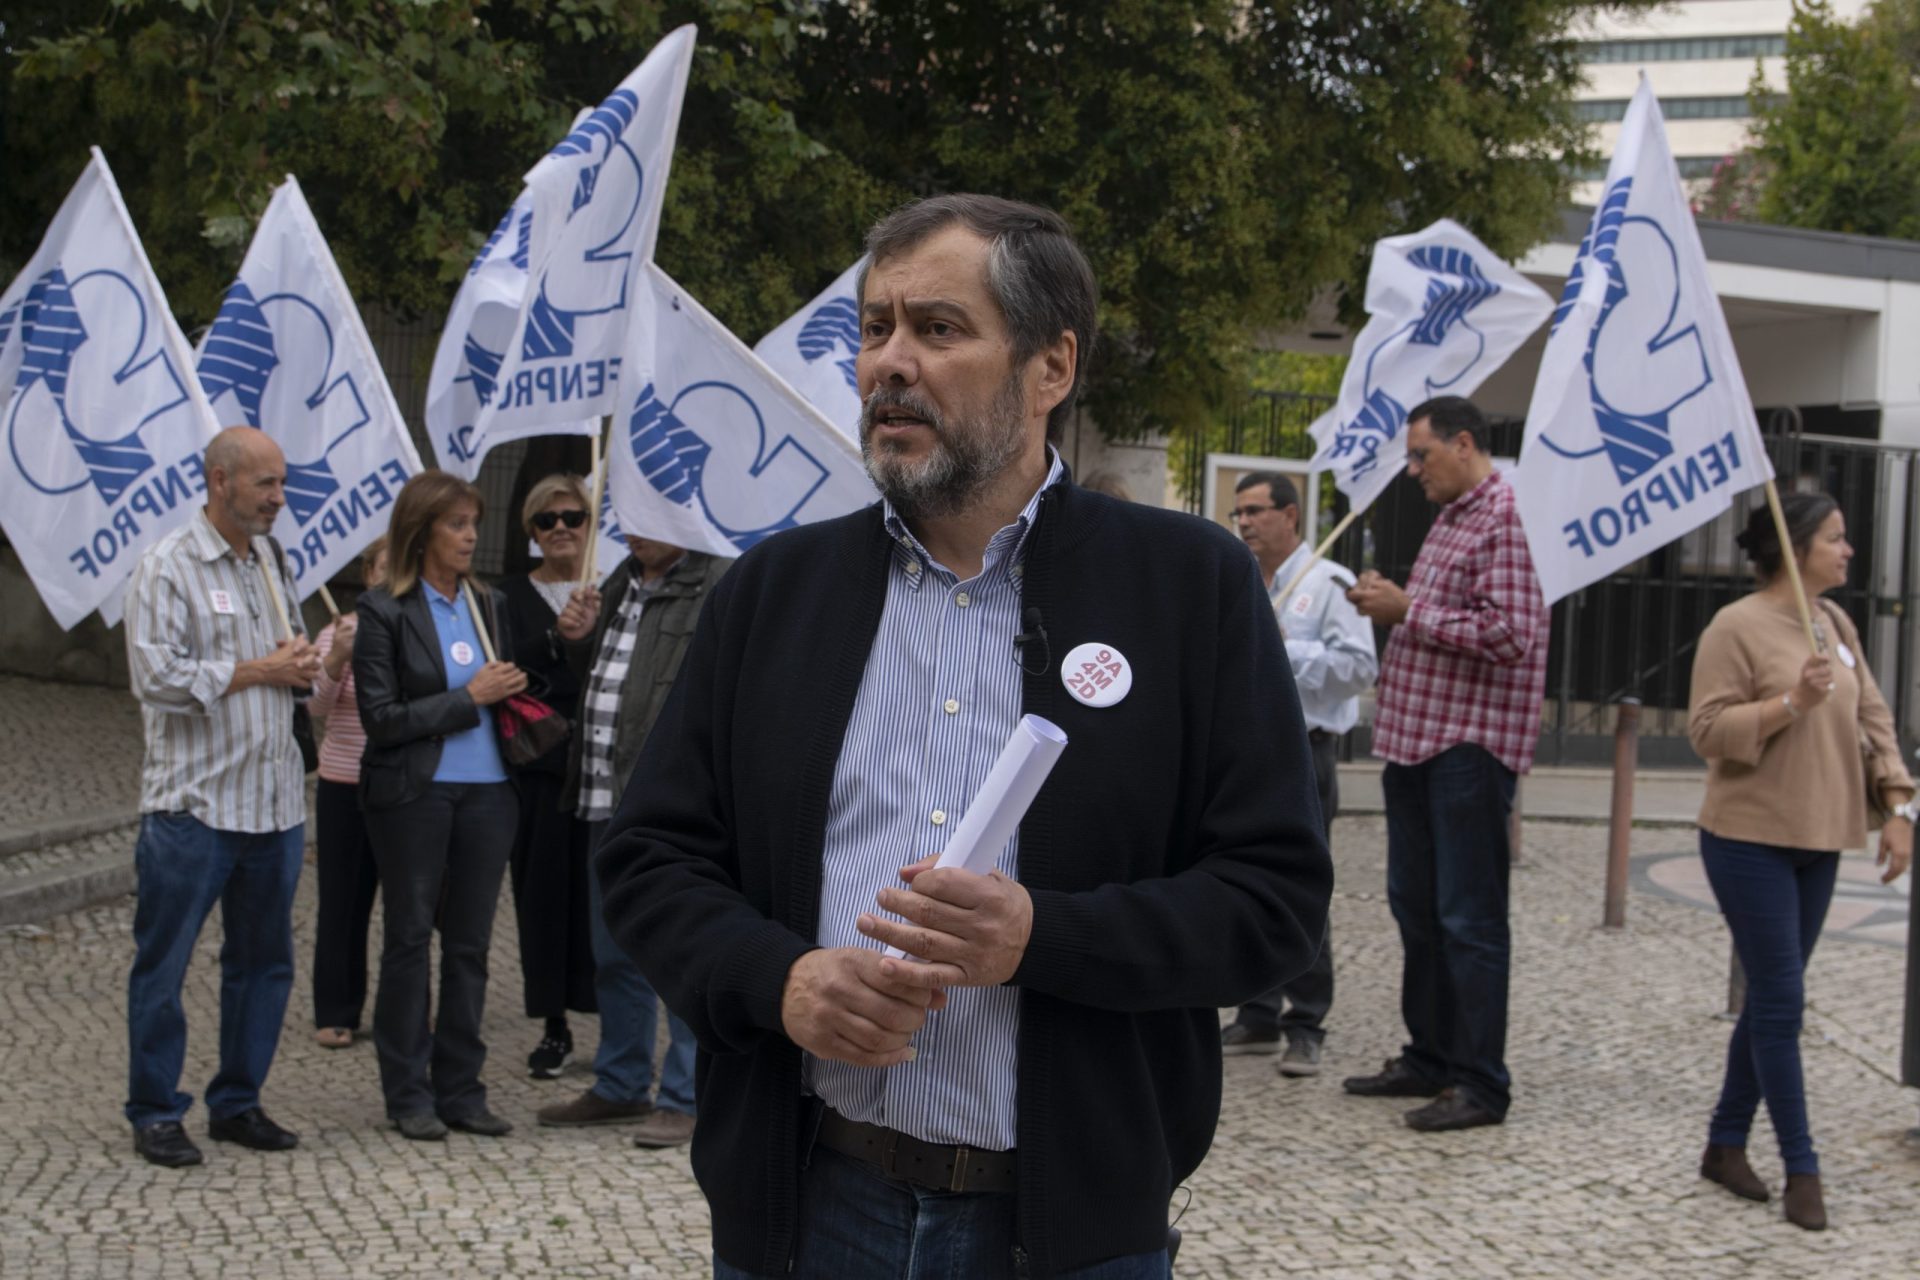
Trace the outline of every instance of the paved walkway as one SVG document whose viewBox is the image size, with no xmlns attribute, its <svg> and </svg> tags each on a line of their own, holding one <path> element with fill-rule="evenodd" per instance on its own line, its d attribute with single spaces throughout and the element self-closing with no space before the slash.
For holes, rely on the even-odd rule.
<svg viewBox="0 0 1920 1280">
<path fill-rule="evenodd" d="M 1183 1193 L 1181 1276 L 1446 1277 L 1885 1277 L 1920 1275 L 1920 1152 L 1902 1142 L 1917 1100 L 1895 1082 L 1904 956 L 1884 942 L 1830 936 L 1814 962 L 1805 1050 L 1815 1130 L 1825 1162 L 1834 1230 L 1813 1236 L 1698 1179 L 1694 1171 L 1729 1026 L 1721 1019 L 1728 944 L 1715 915 L 1640 886 L 1624 931 L 1600 931 L 1604 828 L 1530 821 L 1525 862 L 1514 874 L 1515 976 L 1510 1054 L 1517 1100 L 1506 1127 L 1425 1138 L 1399 1124 L 1397 1103 L 1344 1097 L 1338 1077 L 1372 1068 L 1397 1047 L 1398 946 L 1384 900 L 1384 827 L 1377 817 L 1339 823 L 1334 934 L 1339 984 L 1326 1077 L 1283 1081 L 1265 1058 L 1228 1061 L 1222 1121 L 1212 1154 Z M 298 1152 L 272 1157 L 210 1143 L 205 1167 L 166 1172 L 136 1161 L 118 1108 L 124 1087 L 124 985 L 132 910 L 123 901 L 0 933 L 0 1079 L 0 1275 L 32 1277 L 704 1276 L 707 1220 L 683 1151 L 639 1153 L 617 1131 L 540 1131 L 532 1111 L 589 1083 L 577 1069 L 559 1083 L 533 1083 L 519 1071 L 535 1031 L 521 1016 L 511 914 L 502 910 L 488 1020 L 495 1107 L 522 1127 L 504 1141 L 456 1135 L 443 1146 L 410 1145 L 383 1125 L 371 1049 L 326 1052 L 312 1044 L 306 987 L 313 915 L 311 874 L 297 904 L 300 976 L 268 1102 L 304 1139 Z M 213 1069 L 218 923 L 203 938 L 186 994 L 192 1027 L 186 1088 L 198 1094 Z M 1635 855 L 1654 860 L 1687 846 L 1674 830 L 1636 830 Z M 1755 1165 L 1777 1186 L 1780 1166 L 1763 1119 L 1755 1135 Z M 583 1058 L 595 1039 L 593 1019 L 579 1020 Z"/>
</svg>

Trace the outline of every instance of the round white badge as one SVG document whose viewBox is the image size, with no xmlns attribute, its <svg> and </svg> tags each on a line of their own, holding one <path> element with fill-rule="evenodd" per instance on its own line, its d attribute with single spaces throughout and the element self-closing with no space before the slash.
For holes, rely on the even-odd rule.
<svg viewBox="0 0 1920 1280">
<path fill-rule="evenodd" d="M 1856 658 L 1848 646 L 1841 642 L 1836 642 L 1836 652 L 1841 661 L 1847 668 L 1852 669 L 1856 667 Z"/>
<path fill-rule="evenodd" d="M 1062 665 L 1062 683 L 1078 702 L 1093 707 L 1109 707 L 1121 701 L 1131 689 L 1132 673 L 1130 664 L 1115 647 L 1098 642 L 1089 642 L 1077 646 L 1068 653 Z"/>
<path fill-rule="evenodd" d="M 472 664 L 475 658 L 475 652 L 472 646 L 464 641 L 456 641 L 451 645 L 450 653 L 453 660 L 456 664 L 463 667 Z"/>
</svg>

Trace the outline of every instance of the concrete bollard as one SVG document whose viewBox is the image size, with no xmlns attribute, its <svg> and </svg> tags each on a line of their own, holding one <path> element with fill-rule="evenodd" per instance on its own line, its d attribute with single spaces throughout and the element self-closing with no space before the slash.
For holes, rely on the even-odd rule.
<svg viewBox="0 0 1920 1280">
<path fill-rule="evenodd" d="M 1637 742 L 1641 705 L 1638 698 L 1624 698 L 1618 703 L 1603 921 L 1605 928 L 1620 929 L 1625 923 L 1635 775 L 1637 767 Z"/>
</svg>

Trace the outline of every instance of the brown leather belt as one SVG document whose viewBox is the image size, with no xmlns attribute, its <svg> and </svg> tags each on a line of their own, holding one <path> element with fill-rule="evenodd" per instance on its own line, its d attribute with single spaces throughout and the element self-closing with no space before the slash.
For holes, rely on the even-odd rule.
<svg viewBox="0 0 1920 1280">
<path fill-rule="evenodd" d="M 829 1108 L 823 1108 L 816 1140 L 820 1145 L 878 1168 L 883 1175 L 931 1189 L 958 1192 L 1014 1192 L 1016 1185 L 1016 1151 L 989 1151 L 963 1146 L 929 1143 L 888 1127 L 850 1120 Z"/>
</svg>

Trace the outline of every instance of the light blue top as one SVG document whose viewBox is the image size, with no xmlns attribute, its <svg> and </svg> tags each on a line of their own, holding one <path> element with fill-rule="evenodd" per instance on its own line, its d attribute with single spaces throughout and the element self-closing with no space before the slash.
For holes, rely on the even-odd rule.
<svg viewBox="0 0 1920 1280">
<path fill-rule="evenodd" d="M 422 584 L 440 645 L 449 691 L 465 687 L 485 663 L 484 652 L 464 595 L 449 599 L 423 580 Z M 484 706 L 480 710 L 480 722 L 475 727 L 446 737 L 440 760 L 432 780 L 437 783 L 497 783 L 509 780 L 495 740 L 492 709 Z"/>
<path fill-rule="evenodd" d="M 1287 600 L 1278 597 L 1313 552 L 1304 541 L 1275 574 L 1267 589 L 1282 630 L 1304 717 L 1309 727 L 1339 734 L 1352 730 L 1359 718 L 1359 697 L 1375 680 L 1378 669 L 1372 625 L 1345 596 L 1356 580 L 1347 569 L 1325 558 L 1315 562 Z"/>
<path fill-rule="evenodd" d="M 888 504 L 884 520 L 893 544 L 884 608 L 838 761 L 829 801 L 817 942 L 823 947 L 876 946 L 854 924 L 861 912 L 879 913 L 874 896 L 882 887 L 899 887 L 899 868 L 941 851 L 1020 717 L 1023 679 L 1013 638 L 1021 629 L 1021 581 L 1025 544 L 1045 488 L 1061 480 L 1063 469 L 1056 453 L 1045 481 L 1017 518 L 990 538 L 979 575 L 964 581 L 932 557 Z M 1019 990 L 1006 986 L 955 989 L 913 1038 L 916 1060 L 886 1070 L 805 1056 L 803 1086 L 849 1119 L 892 1127 L 926 1141 L 1004 1151 L 1016 1145 Z M 1011 878 L 1018 876 L 1018 833 L 997 856 L 995 868 Z"/>
</svg>

